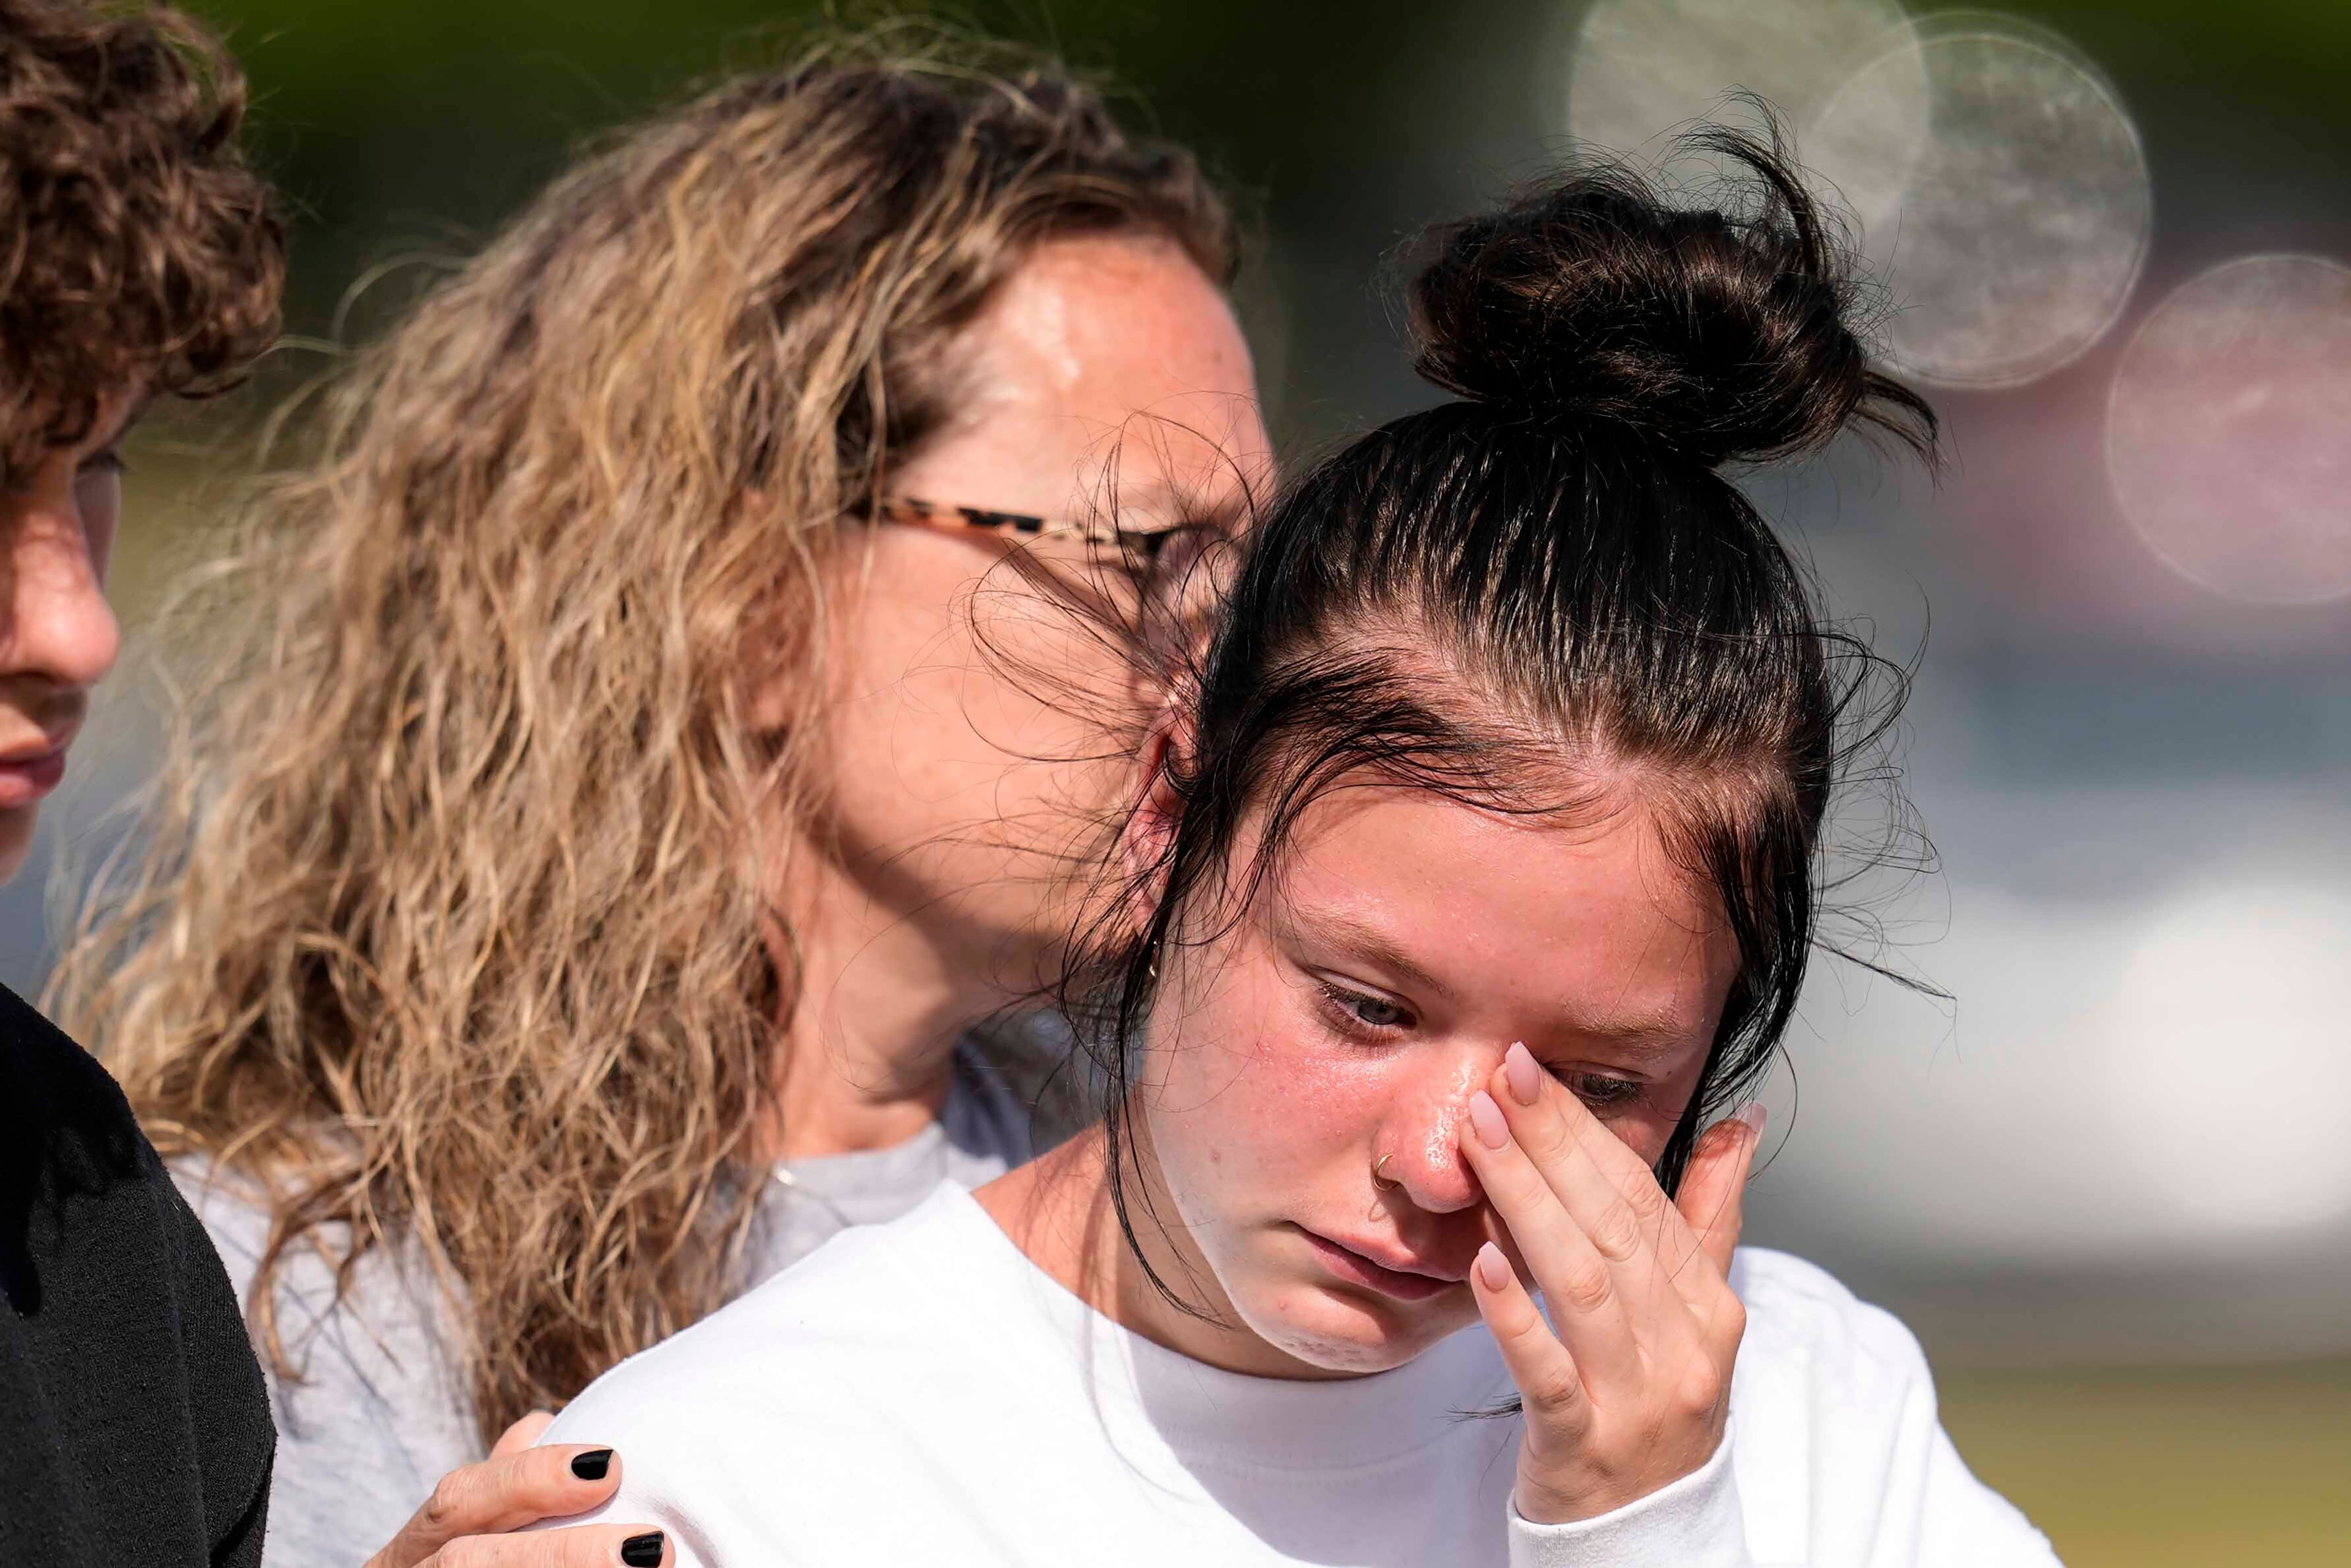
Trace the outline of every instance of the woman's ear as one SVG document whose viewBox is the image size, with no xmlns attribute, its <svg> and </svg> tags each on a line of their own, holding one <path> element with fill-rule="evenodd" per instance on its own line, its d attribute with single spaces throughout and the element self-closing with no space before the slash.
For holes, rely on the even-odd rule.
<svg viewBox="0 0 2351 1568">
<path fill-rule="evenodd" d="M 1137 893 L 1133 914 L 1139 926 L 1150 924 L 1166 890 L 1168 863 L 1186 806 L 1174 777 L 1190 751 L 1194 728 L 1180 694 L 1168 696 L 1136 754 L 1134 805 L 1120 839 L 1123 871 Z"/>
</svg>

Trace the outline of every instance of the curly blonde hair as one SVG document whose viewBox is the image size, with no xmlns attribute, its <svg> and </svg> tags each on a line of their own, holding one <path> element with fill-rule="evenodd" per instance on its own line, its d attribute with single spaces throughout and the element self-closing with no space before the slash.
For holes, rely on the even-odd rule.
<svg viewBox="0 0 2351 1568">
<path fill-rule="evenodd" d="M 806 798 L 820 572 L 831 542 L 945 414 L 955 339 L 1034 244 L 1050 235 L 1133 231 L 1172 238 L 1220 283 L 1234 266 L 1229 214 L 1189 156 L 1125 138 L 1099 94 L 1054 68 L 959 44 L 865 37 L 825 42 L 789 71 L 731 83 L 624 136 L 568 176 L 356 367 L 323 404 L 315 460 L 276 486 L 198 613 L 242 638 L 175 739 L 141 849 L 99 883 L 54 998 L 85 1038 L 102 1041 L 157 1144 L 264 1178 L 276 1220 L 254 1293 L 256 1334 L 284 1369 L 271 1283 L 290 1246 L 346 1231 L 340 1281 L 369 1249 L 412 1238 L 464 1308 L 474 1409 L 485 1439 L 712 1310 L 728 1294 L 759 1183 L 750 1165 L 794 988 L 767 891 Z M 783 679 L 803 705 L 757 727 L 749 696 Z"/>
</svg>

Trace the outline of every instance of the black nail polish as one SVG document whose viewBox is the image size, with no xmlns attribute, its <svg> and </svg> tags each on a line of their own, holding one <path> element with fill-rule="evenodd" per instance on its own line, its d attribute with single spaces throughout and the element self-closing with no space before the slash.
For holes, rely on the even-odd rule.
<svg viewBox="0 0 2351 1568">
<path fill-rule="evenodd" d="M 664 1537 L 659 1531 L 627 1538 L 622 1543 L 620 1553 L 621 1561 L 630 1568 L 656 1568 L 662 1560 Z"/>
<path fill-rule="evenodd" d="M 580 1479 L 591 1481 L 602 1480 L 608 1473 L 613 1451 L 610 1448 L 601 1448 L 581 1453 L 574 1457 L 570 1462 L 571 1472 Z"/>
</svg>

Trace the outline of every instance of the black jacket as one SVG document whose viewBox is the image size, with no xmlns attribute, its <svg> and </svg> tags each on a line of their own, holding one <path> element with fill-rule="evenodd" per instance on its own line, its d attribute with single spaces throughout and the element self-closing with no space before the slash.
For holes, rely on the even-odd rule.
<svg viewBox="0 0 2351 1568">
<path fill-rule="evenodd" d="M 92 1568 L 259 1563 L 276 1437 L 263 1380 L 222 1264 L 104 1068 L 17 997 L 0 987 L 0 1281 L 9 1310 L 0 1315 L 0 1562 Z"/>
</svg>

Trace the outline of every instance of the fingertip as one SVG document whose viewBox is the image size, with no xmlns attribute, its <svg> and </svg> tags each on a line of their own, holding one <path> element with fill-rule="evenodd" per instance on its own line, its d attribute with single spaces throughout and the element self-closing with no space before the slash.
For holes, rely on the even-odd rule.
<svg viewBox="0 0 2351 1568">
<path fill-rule="evenodd" d="M 1488 1240 L 1482 1244 L 1472 1264 L 1471 1273 L 1476 1282 L 1487 1291 L 1499 1293 L 1507 1291 L 1514 1281 L 1515 1276 L 1506 1257 L 1493 1241 Z"/>
<path fill-rule="evenodd" d="M 657 1568 L 668 1560 L 665 1533 L 654 1530 L 628 1537 L 620 1543 L 619 1561 L 627 1568 Z"/>
<path fill-rule="evenodd" d="M 1761 1130 L 1766 1120 L 1766 1113 L 1761 1106 L 1751 1103 L 1709 1127 L 1705 1144 L 1697 1155 L 1709 1165 L 1718 1163 L 1729 1164 L 1750 1153 L 1761 1141 Z"/>
<path fill-rule="evenodd" d="M 615 1450 L 608 1447 L 583 1449 L 572 1455 L 569 1462 L 571 1474 L 579 1479 L 595 1482 L 614 1479 L 611 1474 L 616 1458 Z"/>
<path fill-rule="evenodd" d="M 1531 1108 L 1540 1097 L 1543 1072 L 1523 1041 L 1514 1041 L 1507 1051 L 1499 1071 L 1502 1085 L 1518 1103 Z"/>
<path fill-rule="evenodd" d="M 1499 1150 L 1510 1142 L 1510 1134 L 1508 1123 L 1496 1098 L 1481 1088 L 1469 1100 L 1468 1120 L 1478 1140 L 1490 1150 Z"/>
</svg>

